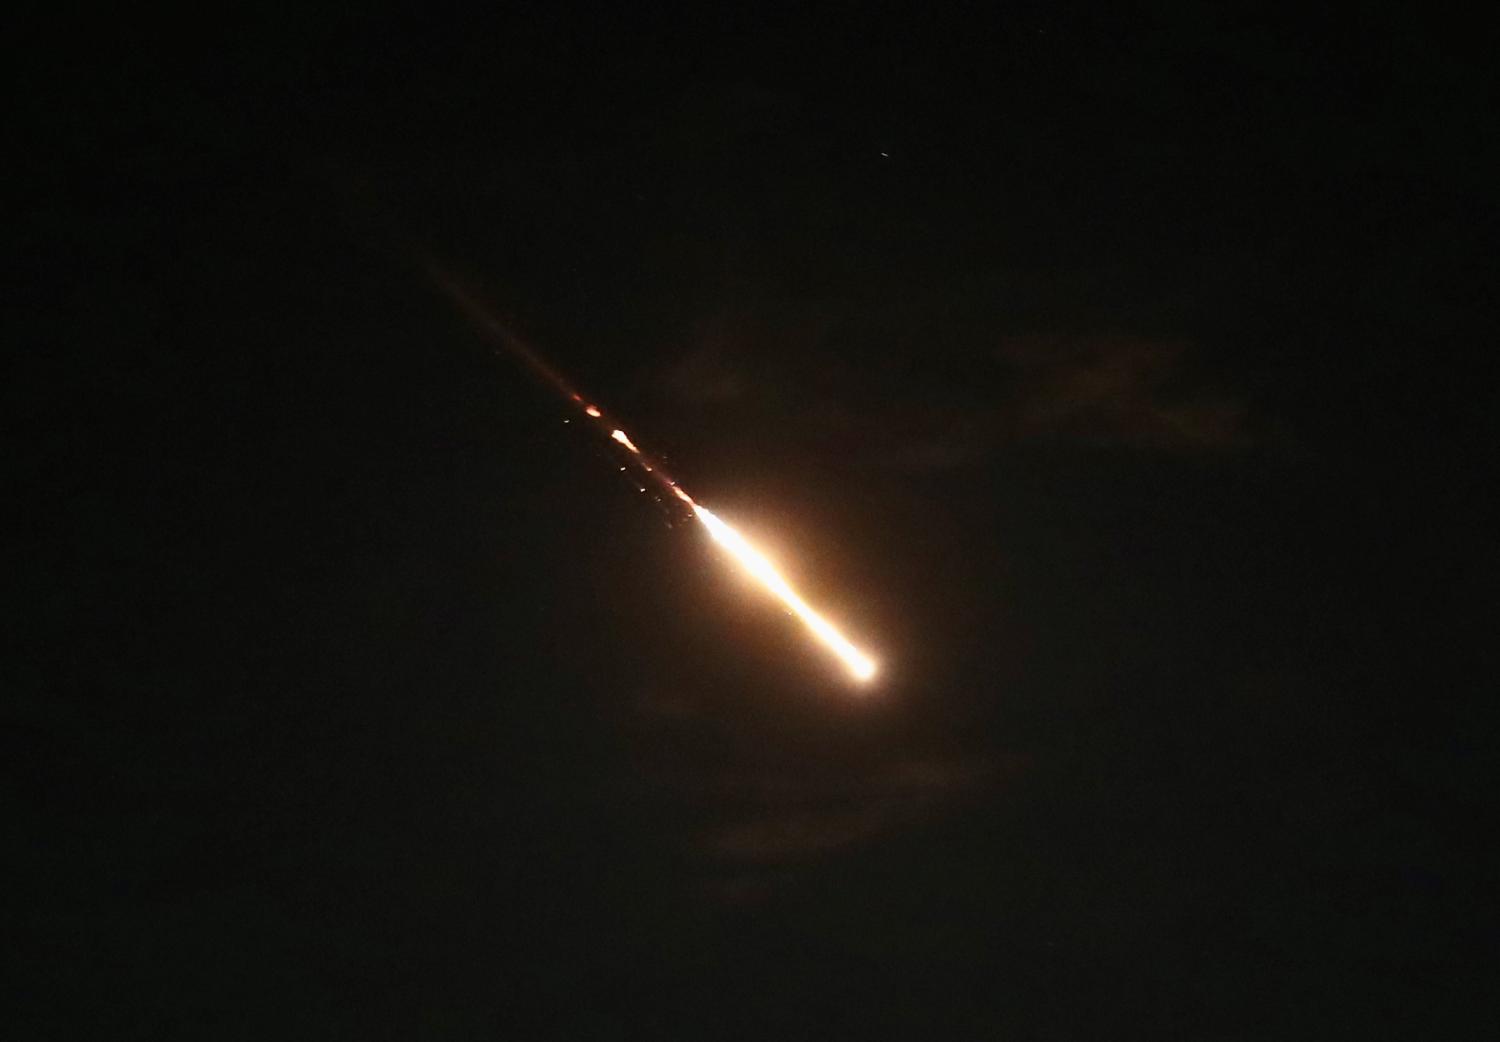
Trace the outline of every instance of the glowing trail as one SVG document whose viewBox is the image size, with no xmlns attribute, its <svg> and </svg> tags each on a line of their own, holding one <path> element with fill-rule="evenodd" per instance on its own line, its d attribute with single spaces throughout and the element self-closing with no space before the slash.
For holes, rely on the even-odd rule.
<svg viewBox="0 0 1500 1042">
<path fill-rule="evenodd" d="M 712 538 L 729 552 L 747 572 L 781 600 L 808 628 L 814 635 L 840 658 L 857 680 L 868 681 L 875 675 L 877 667 L 873 660 L 850 642 L 829 622 L 808 605 L 768 559 L 751 545 L 735 528 L 695 501 L 674 483 L 667 479 L 671 491 L 693 510 L 696 517 L 708 530 Z M 641 451 L 621 429 L 611 430 L 610 438 L 641 457 Z"/>
<path fill-rule="evenodd" d="M 699 520 L 707 527 L 712 538 L 727 550 L 748 572 L 781 600 L 808 628 L 816 637 L 840 658 L 856 679 L 867 682 L 875 675 L 877 667 L 874 661 L 851 643 L 831 624 L 805 602 L 771 563 L 736 530 L 706 508 L 693 503 L 692 507 Z"/>
<path fill-rule="evenodd" d="M 688 505 L 716 542 L 727 550 L 747 572 L 781 600 L 784 605 L 803 622 L 816 637 L 840 658 L 856 679 L 866 681 L 872 679 L 877 670 L 875 662 L 843 636 L 834 626 L 808 605 L 768 559 L 746 540 L 743 535 L 708 509 L 698 504 L 670 479 L 663 479 L 675 496 Z M 644 457 L 640 450 L 622 430 L 616 428 L 611 431 L 610 437 L 636 455 Z M 647 464 L 646 471 L 654 469 Z"/>
<path fill-rule="evenodd" d="M 435 279 L 476 322 L 519 359 L 608 432 L 608 436 L 640 460 L 649 480 L 684 503 L 714 539 L 746 572 L 780 600 L 822 644 L 838 657 L 854 678 L 865 683 L 877 673 L 877 663 L 806 602 L 765 555 L 755 548 L 737 529 L 694 500 L 627 436 L 626 432 L 603 421 L 602 411 L 579 395 L 566 380 L 531 348 L 491 315 L 437 266 L 429 264 L 429 270 Z"/>
</svg>

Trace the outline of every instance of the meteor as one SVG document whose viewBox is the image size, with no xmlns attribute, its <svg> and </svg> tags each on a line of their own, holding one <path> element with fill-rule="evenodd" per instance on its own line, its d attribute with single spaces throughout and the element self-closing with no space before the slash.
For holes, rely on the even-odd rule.
<svg viewBox="0 0 1500 1042">
<path fill-rule="evenodd" d="M 754 548 L 737 530 L 704 507 L 693 502 L 692 508 L 700 521 L 707 527 L 712 538 L 729 552 L 742 567 L 778 598 L 805 624 L 812 634 L 839 658 L 858 681 L 870 681 L 878 668 L 873 659 L 852 644 L 829 622 L 807 604 L 764 555 Z"/>
<path fill-rule="evenodd" d="M 827 650 L 836 656 L 854 679 L 862 683 L 871 681 L 879 670 L 875 660 L 845 637 L 835 625 L 810 606 L 768 558 L 728 522 L 694 500 L 620 428 L 606 419 L 603 411 L 576 392 L 568 382 L 533 349 L 492 316 L 440 269 L 429 263 L 429 270 L 435 280 L 481 328 L 599 426 L 611 439 L 637 458 L 649 480 L 684 504 L 707 531 L 711 539 L 729 555 L 741 569 L 781 602 Z"/>
</svg>

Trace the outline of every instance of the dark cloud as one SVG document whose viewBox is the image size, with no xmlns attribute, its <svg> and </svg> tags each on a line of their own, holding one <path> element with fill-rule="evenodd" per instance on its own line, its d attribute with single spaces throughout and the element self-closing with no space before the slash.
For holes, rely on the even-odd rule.
<svg viewBox="0 0 1500 1042">
<path fill-rule="evenodd" d="M 800 444 L 821 446 L 831 457 L 873 458 L 901 471 L 946 471 L 980 464 L 998 451 L 1028 442 L 1180 455 L 1222 454 L 1245 449 L 1257 441 L 1255 420 L 1246 401 L 1199 372 L 1195 349 L 1186 341 L 1131 334 L 1031 334 L 1005 337 L 987 353 L 989 399 L 976 401 L 961 384 L 944 386 L 925 394 L 919 382 L 895 392 L 856 368 L 830 361 L 826 340 L 839 325 L 834 319 L 801 316 L 779 325 L 761 320 L 758 328 L 732 330 L 723 324 L 704 327 L 697 342 L 667 367 L 660 381 L 676 411 L 721 413 L 726 421 L 753 424 L 770 416 L 793 425 Z M 822 347 L 823 369 L 810 372 L 797 361 L 808 346 Z"/>
<path fill-rule="evenodd" d="M 672 392 L 684 402 L 699 405 L 710 405 L 734 401 L 741 398 L 746 391 L 749 380 L 742 363 L 720 344 L 710 344 L 683 356 L 666 372 L 665 379 Z"/>
<path fill-rule="evenodd" d="M 642 798 L 659 805 L 677 807 L 679 843 L 690 869 L 682 881 L 689 891 L 714 901 L 735 904 L 769 898 L 872 846 L 894 843 L 1004 789 L 1027 766 L 1025 755 L 949 745 L 922 750 L 892 736 L 860 751 L 850 734 L 829 736 L 818 756 L 798 751 L 796 737 L 768 735 L 754 720 L 700 692 L 667 695 L 653 689 L 640 696 L 625 716 L 625 730 L 634 736 L 634 774 L 641 780 Z"/>
<path fill-rule="evenodd" d="M 892 761 L 862 773 L 820 777 L 815 772 L 770 772 L 718 779 L 720 791 L 732 801 L 750 804 L 745 814 L 702 831 L 696 838 L 696 849 L 709 859 L 734 865 L 795 863 L 838 851 L 936 817 L 956 800 L 993 776 L 998 766 L 987 757 Z"/>
<path fill-rule="evenodd" d="M 996 354 L 1013 371 L 1015 383 L 1014 424 L 1019 437 L 1055 437 L 1094 443 L 1173 451 L 1216 451 L 1244 446 L 1249 438 L 1245 405 L 1229 396 L 1193 382 L 1189 374 L 1190 348 L 1185 342 L 1161 340 L 1126 334 L 1114 336 L 1030 336 L 1007 339 Z"/>
</svg>

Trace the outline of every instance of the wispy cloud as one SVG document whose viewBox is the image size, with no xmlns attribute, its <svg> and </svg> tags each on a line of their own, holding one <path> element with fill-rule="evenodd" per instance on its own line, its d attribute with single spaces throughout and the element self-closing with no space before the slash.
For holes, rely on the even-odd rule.
<svg viewBox="0 0 1500 1042">
<path fill-rule="evenodd" d="M 1014 383 L 1013 417 L 1017 437 L 1057 437 L 1172 451 L 1213 451 L 1239 447 L 1248 437 L 1244 404 L 1193 381 L 1186 370 L 1191 353 L 1186 342 L 1158 340 L 1131 335 L 1108 336 L 1033 336 L 1008 339 L 996 351 L 997 358 L 1012 371 Z"/>
</svg>

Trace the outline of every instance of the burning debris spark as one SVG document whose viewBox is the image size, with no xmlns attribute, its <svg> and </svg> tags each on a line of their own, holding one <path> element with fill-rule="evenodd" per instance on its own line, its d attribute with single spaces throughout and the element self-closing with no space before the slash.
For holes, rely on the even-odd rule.
<svg viewBox="0 0 1500 1042">
<path fill-rule="evenodd" d="M 818 640 L 837 656 L 857 681 L 868 682 L 877 674 L 877 664 L 805 601 L 765 555 L 755 548 L 737 529 L 694 500 L 644 454 L 622 430 L 611 427 L 609 437 L 639 458 L 649 481 L 672 494 L 692 511 L 695 518 L 704 525 L 712 539 L 805 625 Z M 484 310 L 474 299 L 434 265 L 428 267 L 436 280 L 483 329 L 570 401 L 583 407 L 584 414 L 598 420 L 603 412 L 574 391 L 565 379 L 530 347 Z M 647 491 L 637 483 L 639 491 Z"/>
</svg>

